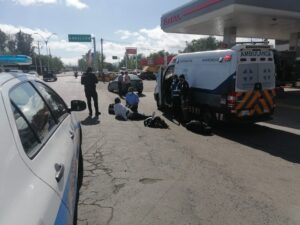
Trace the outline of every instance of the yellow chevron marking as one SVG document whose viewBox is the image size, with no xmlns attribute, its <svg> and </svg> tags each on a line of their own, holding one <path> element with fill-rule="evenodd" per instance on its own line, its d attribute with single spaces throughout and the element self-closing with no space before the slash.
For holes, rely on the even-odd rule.
<svg viewBox="0 0 300 225">
<path fill-rule="evenodd" d="M 260 91 L 256 91 L 256 92 L 252 99 L 248 104 L 246 107 L 248 109 L 250 109 L 253 105 L 257 99 L 258 98 L 262 95 L 258 92 Z"/>
<path fill-rule="evenodd" d="M 265 100 L 266 99 L 259 99 L 259 100 L 262 105 L 264 109 L 264 114 L 266 112 L 270 112 L 270 110 Z"/>
<path fill-rule="evenodd" d="M 268 90 L 265 90 L 264 93 L 271 107 L 272 106 L 274 105 L 273 99 L 270 95 Z"/>
<path fill-rule="evenodd" d="M 253 92 L 247 92 L 245 96 L 240 103 L 236 108 L 236 110 L 240 110 L 248 100 L 250 96 L 251 96 Z"/>
</svg>

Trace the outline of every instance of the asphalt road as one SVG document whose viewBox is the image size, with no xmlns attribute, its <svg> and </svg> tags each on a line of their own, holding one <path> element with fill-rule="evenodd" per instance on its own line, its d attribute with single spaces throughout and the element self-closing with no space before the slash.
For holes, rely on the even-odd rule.
<svg viewBox="0 0 300 225">
<path fill-rule="evenodd" d="M 78 225 L 218 225 L 245 225 L 262 224 L 279 225 L 300 224 L 300 124 L 299 92 L 295 92 L 297 97 L 284 96 L 278 99 L 278 107 L 273 121 L 269 123 L 261 123 L 250 127 L 222 124 L 215 128 L 212 136 L 201 135 L 195 130 L 191 131 L 163 117 L 171 128 L 166 130 L 145 128 L 142 121 L 118 121 L 107 112 L 108 104 L 112 103 L 116 95 L 107 91 L 107 84 L 100 83 L 98 87 L 99 101 L 102 114 L 99 119 L 87 119 L 88 111 L 77 113 L 78 119 L 82 121 L 83 135 L 84 177 L 80 193 L 78 220 Z M 73 77 L 59 77 L 58 82 L 48 83 L 63 96 L 67 103 L 72 99 L 85 99 L 80 80 Z M 141 99 L 140 111 L 150 115 L 153 111 L 161 115 L 156 109 L 153 97 L 154 81 L 144 82 L 145 90 L 144 95 Z"/>
</svg>

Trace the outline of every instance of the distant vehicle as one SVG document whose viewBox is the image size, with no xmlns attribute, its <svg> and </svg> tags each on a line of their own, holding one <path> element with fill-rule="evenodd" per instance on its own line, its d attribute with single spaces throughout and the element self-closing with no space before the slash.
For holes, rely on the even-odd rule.
<svg viewBox="0 0 300 225">
<path fill-rule="evenodd" d="M 232 120 L 254 122 L 269 120 L 274 112 L 275 106 L 274 98 L 275 96 L 275 69 L 273 53 L 269 45 L 265 44 L 238 44 L 231 49 L 181 54 L 173 58 L 166 70 L 158 75 L 157 82 L 157 86 L 155 90 L 155 98 L 159 108 L 170 107 L 172 106 L 170 87 L 172 80 L 172 76 L 175 74 L 179 75 L 184 74 L 190 86 L 188 105 L 182 105 L 182 111 L 186 121 L 194 118 L 198 118 L 207 123 L 219 120 Z"/>
<path fill-rule="evenodd" d="M 134 91 L 139 92 L 137 93 L 142 94 L 143 90 L 143 82 L 138 76 L 133 74 L 129 74 L 131 81 L 131 87 L 133 87 Z M 118 92 L 118 77 L 121 75 L 118 75 L 115 79 L 109 82 L 108 86 L 108 90 L 112 92 Z"/>
<path fill-rule="evenodd" d="M 143 72 L 139 74 L 139 77 L 143 80 L 156 80 L 156 75 L 154 73 L 150 72 Z"/>
<path fill-rule="evenodd" d="M 67 106 L 60 96 L 42 81 L 24 73 L 2 72 L 0 76 L 0 133 L 0 141 L 1 145 L 0 152 L 0 178 L 1 182 L 0 195 L 0 224 L 26 224 L 30 225 L 51 224 L 69 225 L 74 223 L 76 200 L 78 192 L 78 181 L 82 168 L 81 141 L 81 129 L 80 124 L 75 118 L 73 112 L 83 110 L 87 107 L 84 101 L 71 101 L 71 108 Z"/>
<path fill-rule="evenodd" d="M 28 74 L 32 75 L 37 78 L 39 77 L 38 73 L 37 72 L 32 70 L 33 71 L 29 71 Z"/>
<path fill-rule="evenodd" d="M 43 74 L 43 80 L 47 82 L 50 81 L 57 81 L 57 77 L 55 73 L 51 72 L 47 72 Z"/>
<path fill-rule="evenodd" d="M 12 73 L 23 73 L 23 71 L 18 69 L 9 69 L 9 72 Z"/>
</svg>

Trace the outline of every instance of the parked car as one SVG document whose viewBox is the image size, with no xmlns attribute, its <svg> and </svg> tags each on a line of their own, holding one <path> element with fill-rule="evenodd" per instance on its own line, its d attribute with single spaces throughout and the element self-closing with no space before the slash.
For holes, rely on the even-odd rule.
<svg viewBox="0 0 300 225">
<path fill-rule="evenodd" d="M 73 112 L 84 110 L 86 106 L 85 102 L 76 100 L 70 102 L 72 107 L 68 107 L 59 95 L 42 81 L 27 74 L 22 73 L 0 73 L 0 141 L 1 145 L 0 152 L 0 200 L 0 224 L 22 224 L 26 225 L 57 224 L 68 225 L 73 224 L 78 190 L 78 181 L 82 180 L 79 175 L 82 170 L 81 139 L 81 130 L 80 123 L 76 121 Z"/>
<path fill-rule="evenodd" d="M 43 74 L 43 80 L 47 82 L 50 81 L 57 81 L 57 77 L 55 73 L 51 72 L 47 72 Z"/>
<path fill-rule="evenodd" d="M 38 73 L 36 71 L 32 70 L 27 73 L 37 78 L 39 77 Z"/>
<path fill-rule="evenodd" d="M 139 77 L 143 80 L 156 80 L 156 75 L 154 73 L 150 72 L 143 72 L 139 74 Z"/>
<path fill-rule="evenodd" d="M 143 91 L 143 81 L 138 76 L 133 74 L 129 74 L 131 82 L 131 87 L 135 88 L 134 89 L 134 91 L 137 91 L 140 95 Z M 112 92 L 118 92 L 118 77 L 121 75 L 118 75 L 115 79 L 109 82 L 108 86 L 108 90 Z"/>
</svg>

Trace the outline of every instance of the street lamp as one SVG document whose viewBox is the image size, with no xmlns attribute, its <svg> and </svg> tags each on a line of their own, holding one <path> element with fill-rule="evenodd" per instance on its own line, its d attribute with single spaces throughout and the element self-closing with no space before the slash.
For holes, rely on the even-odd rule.
<svg viewBox="0 0 300 225">
<path fill-rule="evenodd" d="M 44 38 L 41 34 L 37 33 L 33 33 L 40 36 L 44 42 L 46 46 L 46 53 L 48 57 L 47 64 L 48 64 L 47 69 L 48 73 L 49 71 L 49 59 L 50 57 L 48 47 L 48 43 L 51 37 L 58 34 L 54 33 L 53 33 L 46 38 Z"/>
</svg>

